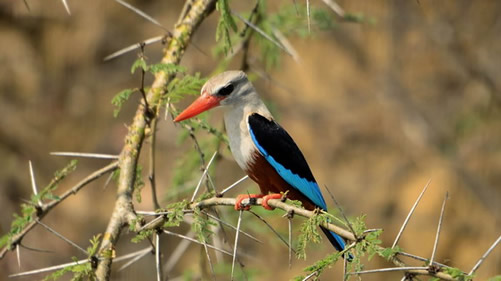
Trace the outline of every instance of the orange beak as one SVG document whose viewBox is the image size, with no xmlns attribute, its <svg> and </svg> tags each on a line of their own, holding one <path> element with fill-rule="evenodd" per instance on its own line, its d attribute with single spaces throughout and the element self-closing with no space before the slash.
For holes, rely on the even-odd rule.
<svg viewBox="0 0 501 281">
<path fill-rule="evenodd" d="M 193 117 L 201 113 L 219 105 L 220 101 L 225 97 L 220 97 L 214 96 L 205 92 L 198 98 L 189 106 L 174 119 L 174 122 L 179 122 Z"/>
</svg>

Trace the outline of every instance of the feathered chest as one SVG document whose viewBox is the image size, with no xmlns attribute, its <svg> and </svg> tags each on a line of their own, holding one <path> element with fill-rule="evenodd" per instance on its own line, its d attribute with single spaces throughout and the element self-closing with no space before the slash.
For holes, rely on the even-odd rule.
<svg viewBox="0 0 501 281">
<path fill-rule="evenodd" d="M 243 112 L 233 111 L 229 111 L 225 116 L 225 123 L 227 134 L 228 135 L 230 148 L 235 160 L 241 168 L 245 171 L 249 171 L 249 165 L 253 163 L 254 159 L 254 154 L 259 153 L 250 135 L 250 134 L 247 122 L 247 116 L 243 116 Z"/>
</svg>

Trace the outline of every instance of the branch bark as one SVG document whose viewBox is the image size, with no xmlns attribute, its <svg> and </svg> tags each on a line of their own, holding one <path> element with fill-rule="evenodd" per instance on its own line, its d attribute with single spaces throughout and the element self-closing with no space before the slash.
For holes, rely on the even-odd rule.
<svg viewBox="0 0 501 281">
<path fill-rule="evenodd" d="M 143 104 L 139 105 L 125 140 L 125 144 L 121 153 L 119 161 L 120 173 L 118 181 L 117 198 L 115 202 L 115 206 L 104 235 L 100 249 L 100 254 L 104 257 L 99 263 L 96 270 L 96 275 L 97 279 L 102 281 L 109 280 L 113 255 L 114 247 L 118 240 L 123 227 L 132 223 L 136 217 L 132 203 L 132 199 L 138 159 L 145 136 L 145 129 L 152 120 L 149 116 L 149 112 L 156 112 L 164 92 L 164 87 L 175 77 L 164 72 L 160 72 L 155 75 L 155 79 L 151 87 L 146 96 L 148 108 Z M 186 49 L 193 34 L 204 19 L 214 10 L 215 6 L 216 0 L 195 0 L 193 1 L 187 1 L 183 10 L 183 16 L 178 20 L 172 33 L 172 38 L 167 42 L 167 46 L 164 50 L 164 55 L 161 62 L 168 64 L 178 64 L 180 61 Z"/>
</svg>

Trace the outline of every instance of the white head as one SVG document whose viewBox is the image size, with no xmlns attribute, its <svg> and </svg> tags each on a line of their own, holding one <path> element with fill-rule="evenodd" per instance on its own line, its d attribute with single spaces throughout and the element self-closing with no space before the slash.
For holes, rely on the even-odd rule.
<svg viewBox="0 0 501 281">
<path fill-rule="evenodd" d="M 202 88 L 201 91 L 201 96 L 196 100 L 187 108 L 176 117 L 175 122 L 186 120 L 212 108 L 219 106 L 237 106 L 260 101 L 254 88 L 248 79 L 246 74 L 241 71 L 228 71 L 217 75 L 208 80 Z"/>
</svg>

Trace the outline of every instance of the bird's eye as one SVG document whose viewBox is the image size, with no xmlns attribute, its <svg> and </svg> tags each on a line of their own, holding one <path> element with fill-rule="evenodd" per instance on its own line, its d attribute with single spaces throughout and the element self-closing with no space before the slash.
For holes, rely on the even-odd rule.
<svg viewBox="0 0 501 281">
<path fill-rule="evenodd" d="M 226 96 L 230 95 L 233 91 L 234 90 L 234 86 L 231 84 L 228 85 L 222 88 L 218 91 L 217 95 L 222 96 Z"/>
</svg>

